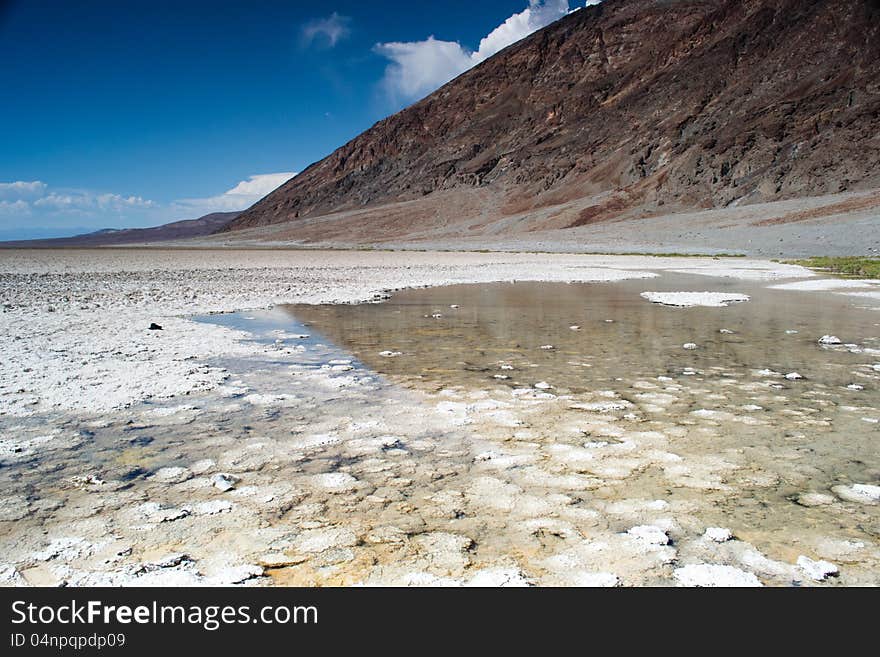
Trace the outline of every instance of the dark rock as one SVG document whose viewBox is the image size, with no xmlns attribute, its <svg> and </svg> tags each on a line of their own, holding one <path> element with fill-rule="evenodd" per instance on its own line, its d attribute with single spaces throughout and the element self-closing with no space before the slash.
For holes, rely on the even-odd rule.
<svg viewBox="0 0 880 657">
<path fill-rule="evenodd" d="M 149 330 L 163 330 L 161 325 L 159 325 L 155 323 L 151 323 L 149 327 Z"/>
<path fill-rule="evenodd" d="M 130 481 L 142 477 L 147 474 L 147 470 L 139 466 L 130 466 L 128 467 L 124 467 L 115 472 L 116 478 L 117 478 L 123 481 Z"/>
</svg>

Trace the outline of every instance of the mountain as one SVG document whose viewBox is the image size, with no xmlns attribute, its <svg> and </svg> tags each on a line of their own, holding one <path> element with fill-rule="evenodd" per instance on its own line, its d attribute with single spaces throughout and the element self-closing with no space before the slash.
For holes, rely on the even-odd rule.
<svg viewBox="0 0 880 657">
<path fill-rule="evenodd" d="M 138 244 L 169 241 L 208 236 L 217 232 L 238 216 L 238 212 L 211 213 L 196 219 L 179 221 L 155 227 L 134 229 L 103 229 L 91 233 L 64 238 L 44 239 L 8 242 L 0 242 L 0 246 L 19 246 L 39 248 L 46 247 L 71 247 L 120 246 L 130 244 Z"/>
<path fill-rule="evenodd" d="M 602 4 L 581 9 L 500 52 L 421 101 L 384 120 L 313 165 L 225 225 L 222 232 L 271 226 L 274 235 L 313 240 L 349 237 L 365 240 L 443 232 L 510 232 L 581 226 L 609 220 L 880 188 L 880 0 L 606 0 Z"/>
</svg>

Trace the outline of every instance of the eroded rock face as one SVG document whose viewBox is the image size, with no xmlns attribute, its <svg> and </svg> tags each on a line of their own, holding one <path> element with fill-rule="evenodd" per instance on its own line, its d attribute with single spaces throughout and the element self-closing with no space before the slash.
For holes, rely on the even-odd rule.
<svg viewBox="0 0 880 657">
<path fill-rule="evenodd" d="M 583 199 L 554 220 L 553 227 L 590 224 L 641 208 L 675 207 L 700 208 L 877 187 L 880 182 L 880 143 L 875 136 L 880 132 L 880 8 L 872 1 L 804 2 L 797 0 L 706 1 L 610 0 L 574 13 L 499 53 L 418 103 L 381 122 L 297 176 L 226 226 L 233 230 L 401 201 L 419 201 L 418 207 L 383 213 L 380 231 L 387 236 L 434 223 L 444 214 L 477 217 L 483 209 L 496 217 Z"/>
</svg>

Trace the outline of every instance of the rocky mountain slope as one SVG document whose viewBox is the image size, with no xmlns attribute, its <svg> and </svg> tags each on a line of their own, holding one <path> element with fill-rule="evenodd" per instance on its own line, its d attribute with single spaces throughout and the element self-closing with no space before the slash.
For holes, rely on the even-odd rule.
<svg viewBox="0 0 880 657">
<path fill-rule="evenodd" d="M 609 0 L 578 11 L 506 49 L 414 105 L 382 121 L 258 202 L 222 229 L 229 231 L 285 223 L 286 237 L 358 234 L 367 240 L 404 235 L 448 225 L 474 230 L 490 224 L 496 232 L 582 226 L 602 221 L 880 187 L 880 2 L 876 0 Z M 330 215 L 339 220 L 310 230 L 307 219 Z M 539 217 L 534 221 L 503 223 L 504 217 Z"/>
</svg>

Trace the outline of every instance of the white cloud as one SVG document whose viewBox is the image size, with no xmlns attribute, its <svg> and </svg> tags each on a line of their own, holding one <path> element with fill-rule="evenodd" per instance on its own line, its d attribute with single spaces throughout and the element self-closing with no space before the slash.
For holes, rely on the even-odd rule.
<svg viewBox="0 0 880 657">
<path fill-rule="evenodd" d="M 16 181 L 12 182 L 0 182 L 0 239 L 22 239 L 79 233 L 110 226 L 119 227 L 130 227 L 153 223 L 169 210 L 153 201 L 136 196 L 77 189 L 55 188 L 41 181 Z"/>
<path fill-rule="evenodd" d="M 569 0 L 530 0 L 530 6 L 523 11 L 510 17 L 481 40 L 477 52 L 472 55 L 475 64 L 485 60 L 503 49 L 564 16 L 569 13 Z"/>
<path fill-rule="evenodd" d="M 18 213 L 29 214 L 32 209 L 41 209 L 48 212 L 70 210 L 82 212 L 97 211 L 120 211 L 129 208 L 154 208 L 156 204 L 139 196 L 123 196 L 116 194 L 93 192 L 86 190 L 53 190 L 45 183 L 39 180 L 8 182 L 0 182 L 0 207 L 5 215 L 9 215 Z"/>
<path fill-rule="evenodd" d="M 75 225 L 79 228 L 92 226 L 96 228 L 154 225 L 182 219 L 192 219 L 215 211 L 236 211 L 245 209 L 294 176 L 291 171 L 250 176 L 227 191 L 214 197 L 187 199 L 164 203 L 160 203 L 138 196 L 78 189 L 55 188 L 40 181 L 0 182 L 0 232 L 23 231 L 25 226 L 19 221 L 28 218 L 27 225 L 34 230 L 45 228 L 63 232 L 64 226 Z"/>
<path fill-rule="evenodd" d="M 463 72 L 487 59 L 501 50 L 570 13 L 569 0 L 529 0 L 529 6 L 521 12 L 511 16 L 482 39 L 476 51 L 471 51 L 457 42 L 439 40 L 432 36 L 424 41 L 379 43 L 374 50 L 391 61 L 386 69 L 382 84 L 385 90 L 394 102 L 415 100 L 428 94 Z M 587 5 L 598 4 L 597 0 L 590 0 Z"/>
<path fill-rule="evenodd" d="M 25 201 L 21 200 L 11 201 L 0 200 L 0 215 L 5 216 L 18 216 L 29 215 L 31 211 L 30 205 Z"/>
<path fill-rule="evenodd" d="M 7 199 L 28 198 L 41 195 L 46 190 L 47 185 L 40 181 L 16 181 L 7 183 L 0 183 L 0 199 Z"/>
<path fill-rule="evenodd" d="M 386 68 L 383 85 L 394 100 L 409 100 L 421 97 L 449 81 L 473 65 L 470 57 L 459 43 L 438 40 L 431 36 L 427 40 L 416 42 L 397 42 L 378 44 L 374 50 L 394 62 Z"/>
<path fill-rule="evenodd" d="M 7 218 L 13 218 L 34 215 L 40 217 L 54 219 L 69 215 L 95 217 L 112 214 L 118 217 L 122 213 L 129 210 L 147 210 L 159 207 L 154 202 L 138 196 L 123 196 L 118 194 L 93 192 L 86 190 L 51 189 L 47 184 L 41 181 L 16 181 L 14 182 L 0 182 L 0 214 Z"/>
<path fill-rule="evenodd" d="M 262 198 L 296 175 L 293 171 L 276 173 L 253 175 L 222 194 L 213 197 L 184 199 L 176 201 L 175 205 L 184 210 L 197 211 L 203 214 L 221 211 L 234 211 L 243 210 Z"/>
<path fill-rule="evenodd" d="M 193 219 L 212 212 L 244 210 L 294 176 L 291 171 L 250 176 L 227 191 L 214 197 L 187 199 L 169 202 L 158 202 L 138 196 L 78 189 L 56 188 L 40 181 L 0 182 L 0 240 L 69 235 L 104 228 L 130 228 L 158 225 L 183 219 Z"/>
<path fill-rule="evenodd" d="M 34 201 L 35 207 L 59 211 L 120 211 L 132 208 L 154 208 L 156 204 L 139 196 L 125 196 L 109 193 L 95 193 L 87 191 L 72 191 L 68 192 L 52 192 Z"/>
<path fill-rule="evenodd" d="M 301 43 L 304 48 L 313 45 L 332 48 L 340 41 L 350 36 L 350 18 L 333 12 L 329 17 L 312 20 L 304 24 L 301 29 Z"/>
</svg>

